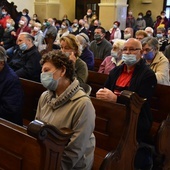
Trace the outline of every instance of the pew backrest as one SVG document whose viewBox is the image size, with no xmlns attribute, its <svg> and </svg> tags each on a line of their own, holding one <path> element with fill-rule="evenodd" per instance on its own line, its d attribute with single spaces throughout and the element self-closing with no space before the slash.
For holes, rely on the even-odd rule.
<svg viewBox="0 0 170 170">
<path fill-rule="evenodd" d="M 106 74 L 99 73 L 94 71 L 88 71 L 88 73 L 87 84 L 88 84 L 90 85 L 92 89 L 91 94 L 91 96 L 95 97 L 96 95 L 96 93 L 99 89 L 104 87 L 104 84 L 107 79 L 108 75 Z"/>
<path fill-rule="evenodd" d="M 26 125 L 31 121 L 35 119 L 35 116 L 38 103 L 39 98 L 44 91 L 46 90 L 41 83 L 40 83 L 33 81 L 21 78 L 20 79 L 20 80 L 22 87 L 24 95 L 23 107 L 22 111 L 23 115 L 24 123 Z M 25 121 L 29 120 L 28 121 L 28 122 Z"/>
<path fill-rule="evenodd" d="M 0 169 L 11 170 L 28 170 L 32 169 L 37 170 L 60 170 L 60 165 L 62 153 L 72 134 L 72 130 L 66 128 L 59 130 L 53 126 L 45 125 L 41 122 L 32 122 L 28 127 L 28 129 L 19 126 L 2 119 L 0 119 L 0 132 L 1 136 L 0 145 Z"/>
<path fill-rule="evenodd" d="M 140 98 L 137 94 L 127 91 L 123 91 L 121 98 L 126 101 L 126 105 L 122 104 L 114 103 L 101 100 L 91 97 L 92 102 L 96 111 L 96 116 L 95 129 L 94 133 L 96 138 L 96 148 L 95 153 L 94 164 L 93 169 L 96 170 L 100 168 L 109 170 L 113 169 L 120 170 L 133 170 L 134 168 L 133 163 L 135 155 L 137 149 L 136 132 L 138 116 L 140 112 L 140 109 L 145 100 Z M 129 152 L 129 148 L 132 150 Z M 106 158 L 103 160 L 104 156 Z"/>
</svg>

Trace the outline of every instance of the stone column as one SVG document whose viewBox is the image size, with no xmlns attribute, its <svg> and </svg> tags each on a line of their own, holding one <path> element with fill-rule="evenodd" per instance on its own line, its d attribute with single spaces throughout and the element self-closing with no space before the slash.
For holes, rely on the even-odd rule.
<svg viewBox="0 0 170 170">
<path fill-rule="evenodd" d="M 35 8 L 35 13 L 39 15 L 38 16 L 41 22 L 42 21 L 46 18 L 47 20 L 50 16 L 50 18 L 59 18 L 59 11 L 60 5 L 59 0 L 35 0 L 34 4 Z"/>
<path fill-rule="evenodd" d="M 103 27 L 107 30 L 108 30 L 113 26 L 113 22 L 117 20 L 121 23 L 120 28 L 122 30 L 126 29 L 125 28 L 125 24 L 127 9 L 127 0 L 101 0 L 101 3 L 99 5 L 99 18 L 101 22 Z"/>
</svg>

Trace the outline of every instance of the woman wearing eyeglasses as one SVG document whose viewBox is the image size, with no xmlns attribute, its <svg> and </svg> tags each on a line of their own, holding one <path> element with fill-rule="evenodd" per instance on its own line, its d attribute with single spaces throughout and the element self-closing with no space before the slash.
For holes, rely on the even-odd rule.
<svg viewBox="0 0 170 170">
<path fill-rule="evenodd" d="M 166 85 L 170 85 L 169 78 L 169 62 L 167 58 L 166 58 L 162 52 L 159 52 L 159 44 L 157 39 L 153 37 L 146 37 L 141 41 L 143 49 L 143 57 L 146 61 L 146 63 L 155 73 L 157 79 L 157 83 L 160 84 Z"/>
</svg>

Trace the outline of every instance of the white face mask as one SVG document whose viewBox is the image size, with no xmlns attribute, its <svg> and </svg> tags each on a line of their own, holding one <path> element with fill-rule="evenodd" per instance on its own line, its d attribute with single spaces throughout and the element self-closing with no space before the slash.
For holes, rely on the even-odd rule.
<svg viewBox="0 0 170 170">
<path fill-rule="evenodd" d="M 64 29 L 67 27 L 65 25 L 61 25 L 61 28 Z"/>
<path fill-rule="evenodd" d="M 27 24 L 29 25 L 27 26 L 31 28 L 33 26 L 31 24 Z"/>
<path fill-rule="evenodd" d="M 129 32 L 128 34 L 124 34 L 124 39 L 127 39 L 131 37 L 131 34 Z"/>
<path fill-rule="evenodd" d="M 143 17 L 140 15 L 137 17 L 140 19 Z"/>
<path fill-rule="evenodd" d="M 92 14 L 88 12 L 87 13 L 88 16 Z"/>
<path fill-rule="evenodd" d="M 39 31 L 39 28 L 38 27 L 34 27 L 34 31 L 37 31 L 35 32 Z"/>
<path fill-rule="evenodd" d="M 128 12 L 129 15 L 132 15 L 132 12 Z"/>
<path fill-rule="evenodd" d="M 24 25 L 26 23 L 22 20 L 20 20 L 19 23 L 20 25 Z"/>
<path fill-rule="evenodd" d="M 11 24 L 10 23 L 6 23 L 6 27 L 9 28 L 11 27 Z"/>
</svg>

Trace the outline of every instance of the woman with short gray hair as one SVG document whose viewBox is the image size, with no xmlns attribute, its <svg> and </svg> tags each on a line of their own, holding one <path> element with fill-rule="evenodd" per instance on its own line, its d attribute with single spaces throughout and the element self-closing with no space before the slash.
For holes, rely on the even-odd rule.
<svg viewBox="0 0 170 170">
<path fill-rule="evenodd" d="M 146 37 L 141 41 L 143 49 L 143 57 L 146 61 L 146 63 L 155 73 L 157 79 L 157 83 L 160 84 L 166 85 L 170 85 L 169 80 L 169 62 L 167 58 L 165 57 L 163 53 L 159 51 L 159 44 L 157 39 L 153 37 Z"/>
</svg>

